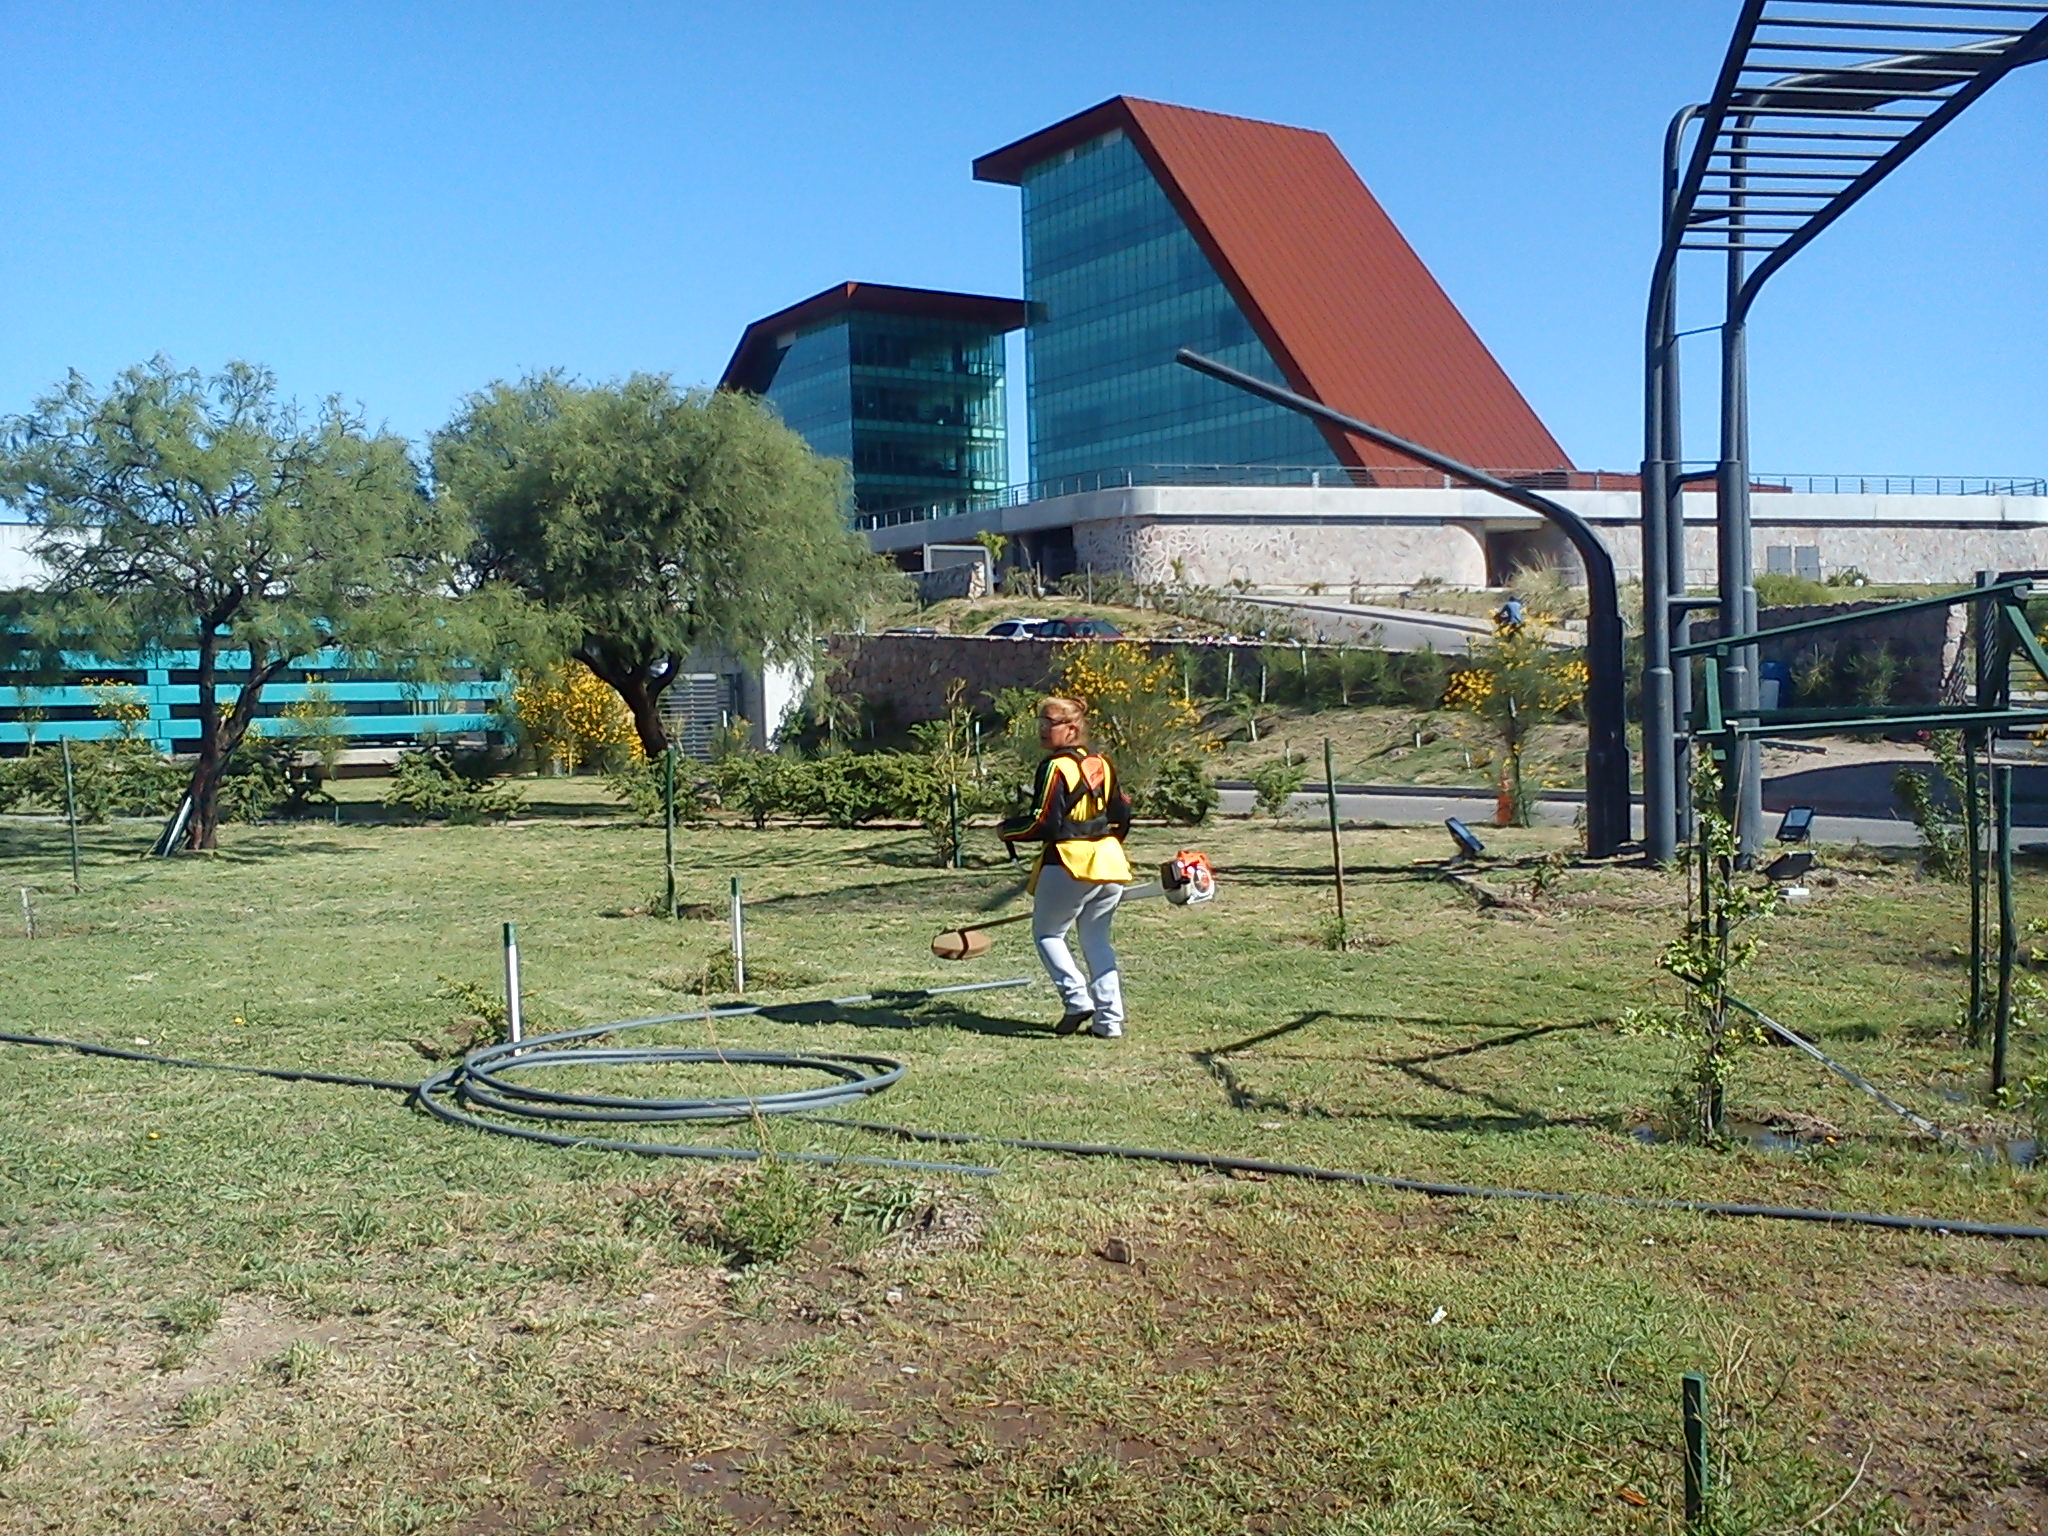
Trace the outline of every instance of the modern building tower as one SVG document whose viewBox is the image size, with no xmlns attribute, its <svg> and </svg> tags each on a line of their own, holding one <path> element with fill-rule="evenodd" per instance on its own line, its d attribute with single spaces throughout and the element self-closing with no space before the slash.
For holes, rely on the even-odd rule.
<svg viewBox="0 0 2048 1536">
<path fill-rule="evenodd" d="M 721 380 L 721 386 L 762 394 L 818 453 L 847 460 L 852 467 L 855 511 L 870 512 L 917 506 L 941 516 L 991 504 L 1008 480 L 1003 335 L 1025 323 L 1024 304 L 1010 299 L 848 281 L 748 326 Z"/>
<path fill-rule="evenodd" d="M 1175 365 L 1176 349 L 1190 347 L 1483 468 L 1535 474 L 1570 468 L 1568 458 L 1326 134 L 1119 96 L 976 160 L 976 179 L 1020 186 L 1023 198 L 1032 477 L 1049 493 L 1106 471 L 1126 471 L 1141 483 L 1196 477 L 1198 466 L 1302 466 L 1368 484 L 1402 484 L 1416 465 Z"/>
</svg>

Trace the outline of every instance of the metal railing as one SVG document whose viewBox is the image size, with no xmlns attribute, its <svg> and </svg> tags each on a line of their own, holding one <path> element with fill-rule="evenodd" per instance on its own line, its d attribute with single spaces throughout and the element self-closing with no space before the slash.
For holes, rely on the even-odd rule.
<svg viewBox="0 0 2048 1536">
<path fill-rule="evenodd" d="M 190 652 L 123 660 L 68 654 L 64 673 L 57 677 L 0 670 L 0 748 L 14 749 L 67 738 L 81 740 L 115 737 L 130 729 L 165 754 L 191 750 L 199 735 L 198 690 L 190 672 L 198 658 Z M 329 651 L 266 686 L 252 733 L 262 736 L 293 733 L 284 711 L 321 688 L 339 711 L 332 728 L 353 746 L 392 744 L 495 729 L 506 683 L 472 675 L 432 685 L 376 676 Z M 231 707 L 247 667 L 247 652 L 231 651 L 220 655 L 219 708 Z M 110 691 L 140 707 L 143 716 L 130 728 L 110 717 Z"/>
<path fill-rule="evenodd" d="M 1419 466 L 1399 468 L 1199 464 L 1158 464 L 1121 467 L 1072 476 L 1018 483 L 964 506 L 955 501 L 910 505 L 859 513 L 855 526 L 867 530 L 981 515 L 1030 502 L 1117 489 L 1177 486 L 1417 489 L 1455 489 L 1458 482 L 1437 471 Z M 1821 474 L 1759 474 L 1753 478 L 1757 490 L 1828 494 L 2048 496 L 2048 478 L 2029 477 Z M 1641 478 L 1636 471 L 1495 469 L 1488 472 L 1506 481 L 1540 490 L 1639 491 Z M 1712 491 L 1711 483 L 1693 487 L 1695 493 Z"/>
</svg>

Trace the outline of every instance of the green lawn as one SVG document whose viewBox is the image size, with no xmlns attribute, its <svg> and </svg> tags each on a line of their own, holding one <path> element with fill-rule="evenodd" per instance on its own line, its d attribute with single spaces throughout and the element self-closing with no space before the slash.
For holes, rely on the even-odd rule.
<svg viewBox="0 0 2048 1536">
<path fill-rule="evenodd" d="M 1480 1533 L 1677 1531 L 1679 1377 L 1710 1376 L 1722 1531 L 2039 1531 L 2048 1520 L 2048 1439 L 2039 1401 L 2048 1247 L 1597 1207 L 1470 1201 L 981 1148 L 996 1177 L 774 1171 L 549 1149 L 444 1126 L 382 1092 L 187 1072 L 0 1045 L 0 1530 L 45 1532 L 596 1531 Z M 1230 823 L 1195 834 L 1140 828 L 1141 861 L 1198 841 L 1223 871 L 1218 901 L 1180 912 L 1149 902 L 1118 919 L 1133 1020 L 1123 1043 L 1053 1039 L 1044 984 L 814 1022 L 702 1018 L 647 1034 L 698 1046 L 884 1053 L 910 1068 L 870 1115 L 924 1128 L 1199 1149 L 1471 1183 L 2044 1221 L 2044 1176 L 1934 1147 L 1790 1050 L 1745 1057 L 1735 1107 L 1816 1135 L 1804 1152 L 1714 1151 L 1641 1140 L 1678 1069 L 1671 1044 L 1611 1023 L 1658 992 L 1652 961 L 1680 917 L 1675 876 L 1573 869 L 1532 903 L 1489 912 L 1432 873 L 1439 832 L 1354 832 L 1348 842 L 1356 950 L 1325 949 L 1327 836 L 1312 826 Z M 41 936 L 0 935 L 0 1026 L 183 1054 L 416 1080 L 464 1026 L 453 984 L 497 990 L 499 923 L 519 922 L 532 1029 L 693 1008 L 723 924 L 632 916 L 660 886 L 660 832 L 620 821 L 583 781 L 535 782 L 521 823 L 458 829 L 377 824 L 357 796 L 341 823 L 227 828 L 218 857 L 146 864 L 142 825 L 87 830 L 84 895 L 70 895 L 61 827 L 0 819 L 8 888 L 34 885 Z M 1007 927 L 989 958 L 950 968 L 928 954 L 931 934 L 1008 898 L 1011 868 L 931 869 L 915 830 L 704 829 L 682 836 L 684 899 L 721 907 L 730 875 L 744 877 L 757 996 L 778 999 L 1031 973 L 1029 943 Z M 1976 1135 L 2019 1133 L 1966 1099 L 1979 1063 L 1947 1030 L 1961 983 L 1962 899 L 1903 867 L 1839 855 L 1839 881 L 1775 922 L 1749 992 L 1890 1091 Z M 704 1142 L 920 1156 L 858 1131 L 782 1122 L 704 1131 Z M 814 1237 L 781 1262 L 740 1263 L 736 1228 Z M 743 1079 L 711 1068 L 669 1078 L 671 1091 L 725 1092 Z M 1509 857 L 1558 846 L 1558 833 L 1489 835 Z M 2048 906 L 2048 879 L 2025 872 L 2021 911 Z"/>
</svg>

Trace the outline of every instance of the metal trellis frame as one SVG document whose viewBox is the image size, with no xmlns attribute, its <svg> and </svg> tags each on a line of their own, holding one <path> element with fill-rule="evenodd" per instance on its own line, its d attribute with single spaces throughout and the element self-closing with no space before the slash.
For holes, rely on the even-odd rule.
<svg viewBox="0 0 2048 1536">
<path fill-rule="evenodd" d="M 1679 255 L 1692 250 L 1725 257 L 1720 383 L 1720 451 L 1715 471 L 1718 599 L 1724 631 L 1749 634 L 1758 628 L 1752 566 L 1746 323 L 1766 281 L 2007 73 L 2048 56 L 2048 3 L 1946 0 L 1745 0 L 1710 100 L 1679 110 L 1664 144 L 1663 235 L 1650 286 L 1645 357 L 1645 451 L 1641 482 L 1645 647 L 1643 699 L 1646 851 L 1655 862 L 1669 861 L 1682 834 L 1688 680 L 1673 659 L 1698 653 L 1686 647 L 1684 486 L 1695 478 L 1683 472 L 1676 289 Z M 1753 731 L 1745 731 L 1724 780 L 1745 858 L 1761 844 L 1761 781 Z M 1733 719 L 1756 720 L 1759 696 L 1754 646 L 1725 648 L 1723 678 Z"/>
<path fill-rule="evenodd" d="M 1704 669 L 1695 739 L 1707 742 L 1725 771 L 1757 738 L 1870 731 L 1958 731 L 1964 745 L 1965 783 L 1954 787 L 1962 798 L 1970 867 L 1971 935 L 1969 1025 L 1974 1045 L 1989 1025 L 1991 1037 L 1991 1086 L 1994 1092 L 2007 1086 L 2018 937 L 2012 893 L 2012 765 L 1993 760 L 1997 733 L 2048 727 L 2048 703 L 2016 701 L 2011 677 L 2016 658 L 2035 676 L 2029 692 L 2048 690 L 2048 653 L 2028 619 L 2025 606 L 2048 572 L 1980 575 L 1975 586 L 1949 594 L 1677 645 L 1670 653 L 1677 662 L 1699 657 Z M 1775 641 L 1920 610 L 1970 604 L 1975 665 L 1974 702 L 1943 706 L 1859 706 L 1848 708 L 1739 708 L 1733 696 L 1734 658 L 1766 639 Z M 1978 770 L 1981 761 L 1990 774 L 1990 840 L 1985 847 L 1986 816 Z M 1995 925 L 1986 924 L 1986 858 L 1997 909 Z M 1995 939 L 1996 987 L 1985 973 Z"/>
</svg>

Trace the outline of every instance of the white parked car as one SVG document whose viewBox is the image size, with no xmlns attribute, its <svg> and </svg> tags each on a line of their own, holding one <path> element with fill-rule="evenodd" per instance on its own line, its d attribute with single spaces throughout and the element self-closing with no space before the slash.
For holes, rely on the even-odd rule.
<svg viewBox="0 0 2048 1536">
<path fill-rule="evenodd" d="M 1024 617 L 1004 619 L 991 626 L 985 633 L 989 637 L 1022 639 L 1032 637 L 1046 623 L 1045 619 Z"/>
</svg>

